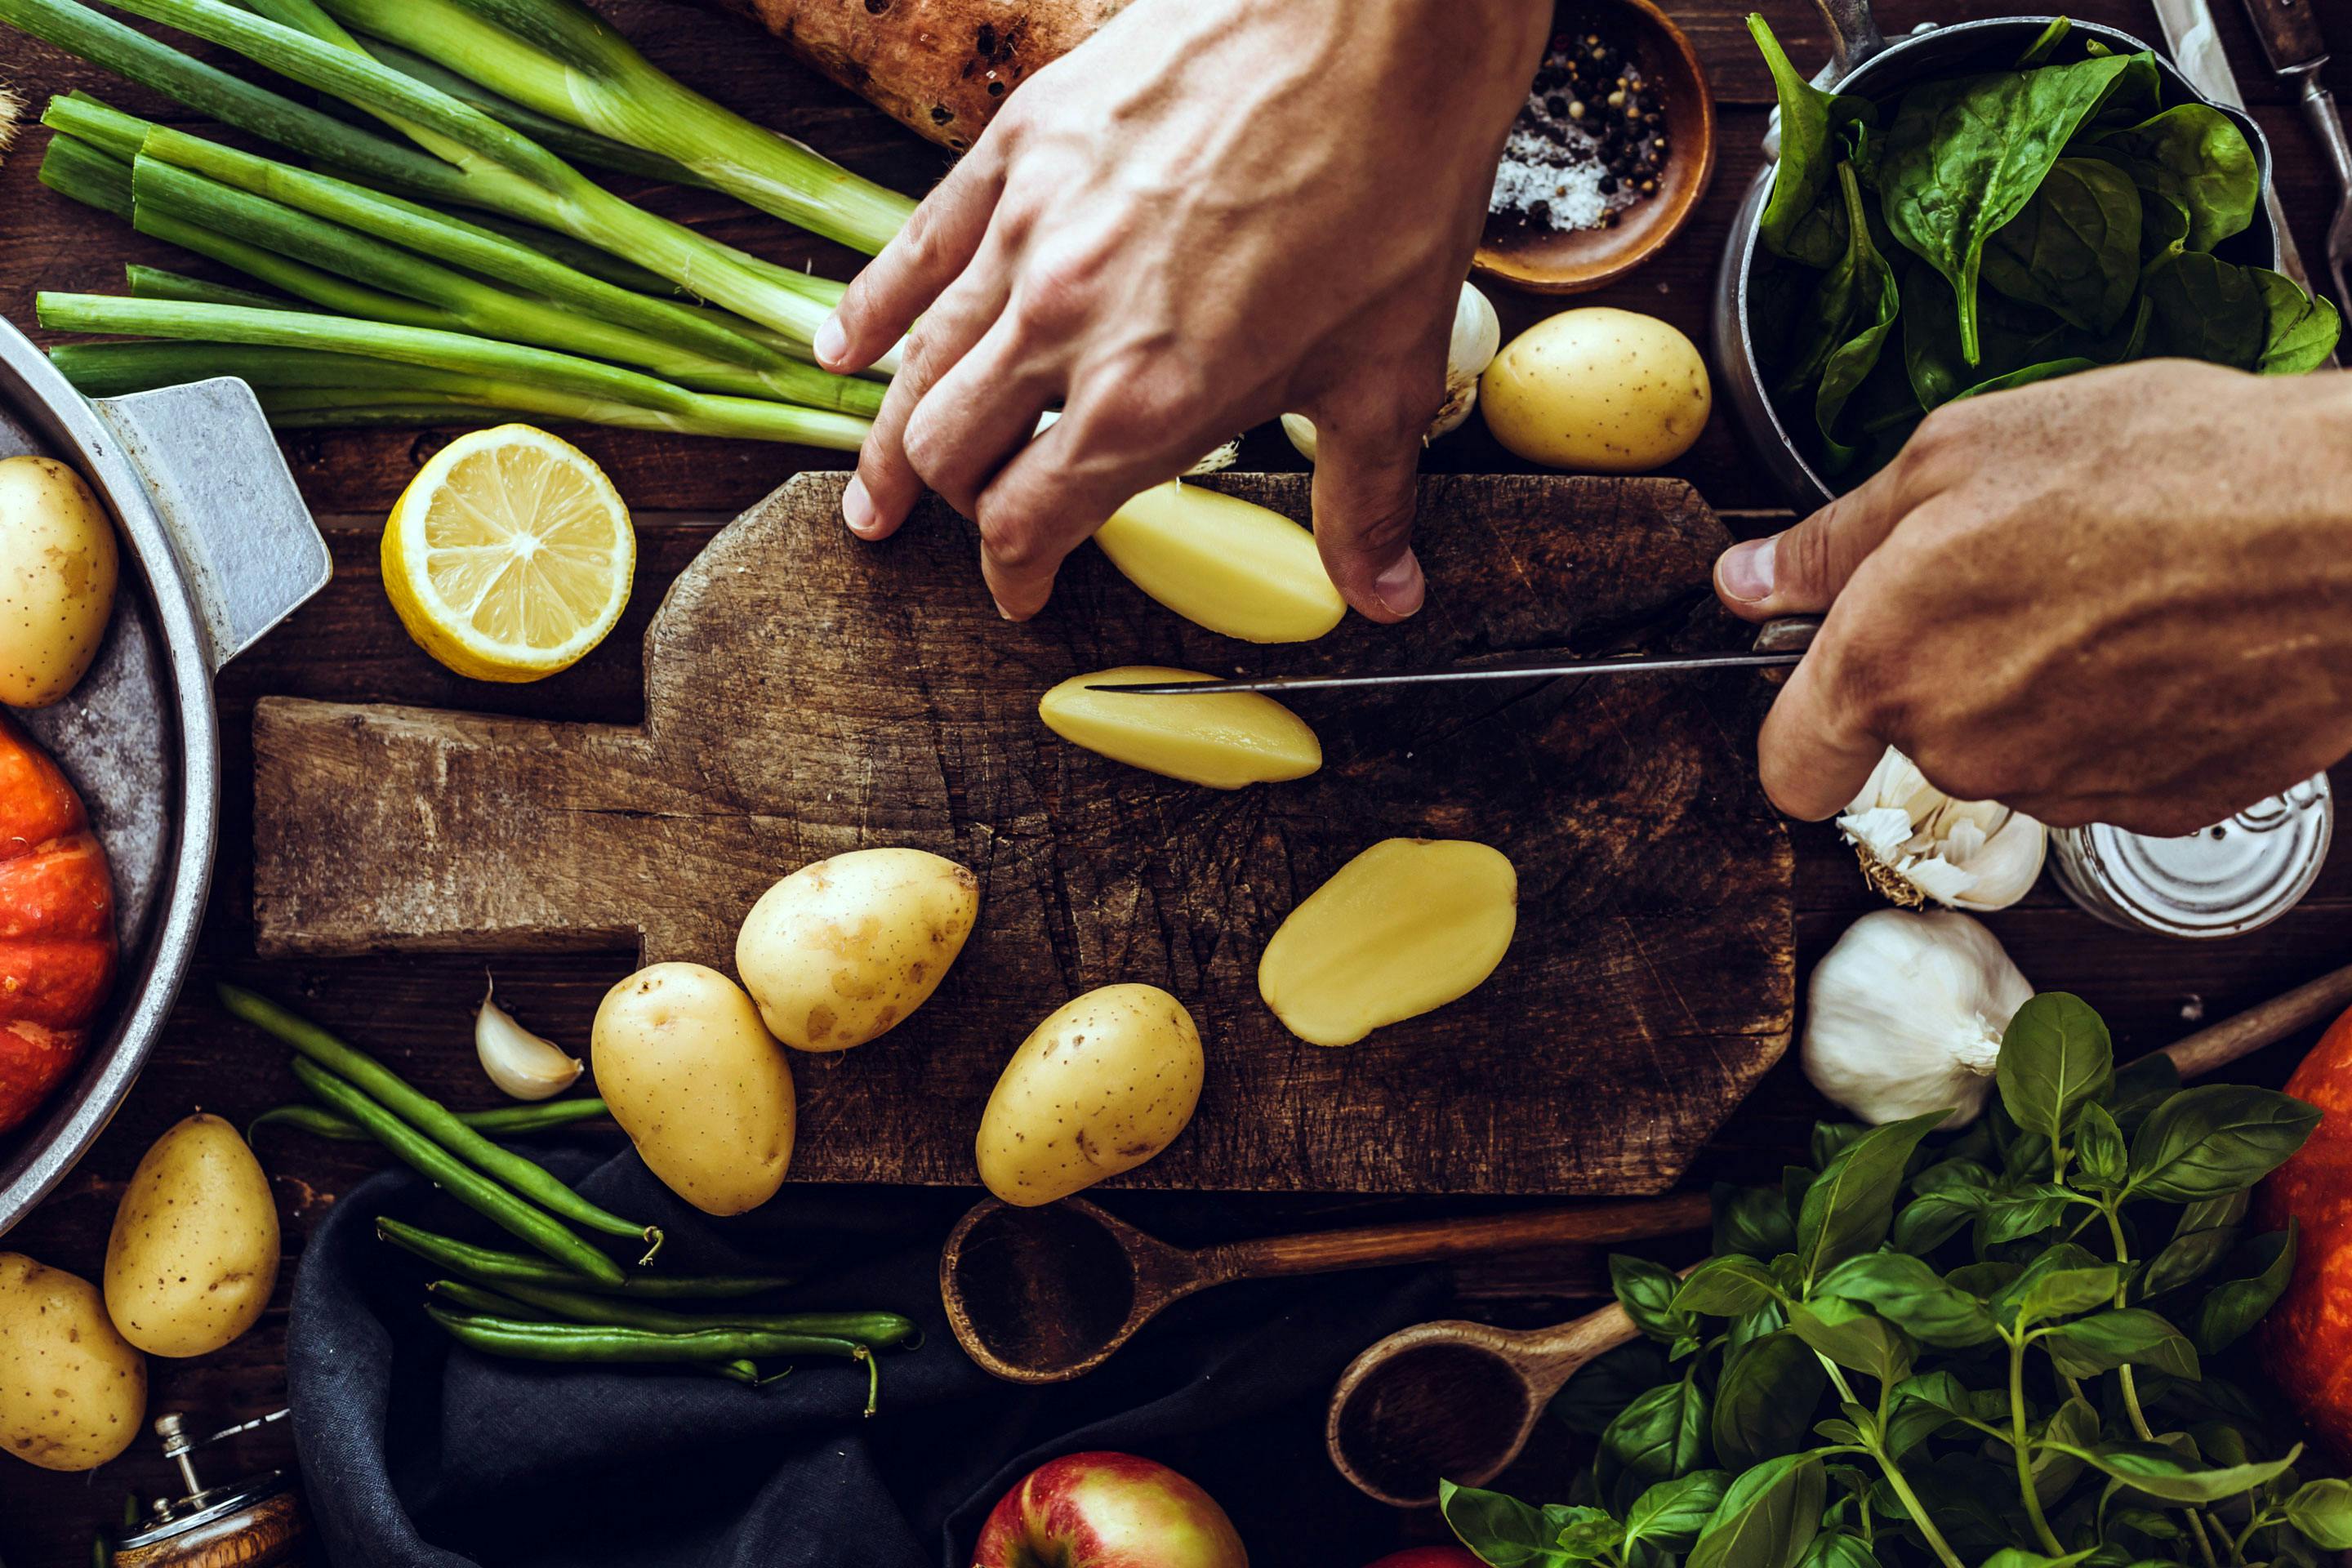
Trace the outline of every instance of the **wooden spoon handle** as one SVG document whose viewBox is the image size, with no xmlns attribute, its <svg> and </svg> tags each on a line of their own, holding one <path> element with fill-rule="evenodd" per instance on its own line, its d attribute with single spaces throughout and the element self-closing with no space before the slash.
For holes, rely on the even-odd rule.
<svg viewBox="0 0 2352 1568">
<path fill-rule="evenodd" d="M 1694 1193 L 1619 1203 L 1591 1205 L 1468 1220 L 1444 1220 L 1370 1227 L 1228 1243 L 1202 1249 L 1195 1256 L 1202 1277 L 1220 1282 L 1237 1279 L 1307 1274 L 1496 1254 L 1552 1245 L 1606 1242 L 1669 1235 L 1706 1226 L 1711 1215 L 1707 1194 Z"/>
<path fill-rule="evenodd" d="M 2352 965 L 2347 965 L 2163 1048 L 2161 1054 L 2170 1057 L 2183 1079 L 2214 1070 L 2352 1005 Z"/>
</svg>

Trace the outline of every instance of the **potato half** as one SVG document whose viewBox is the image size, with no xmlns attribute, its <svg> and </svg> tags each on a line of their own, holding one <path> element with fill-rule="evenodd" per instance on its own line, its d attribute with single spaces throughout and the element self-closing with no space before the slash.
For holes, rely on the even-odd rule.
<svg viewBox="0 0 2352 1568">
<path fill-rule="evenodd" d="M 97 1287 L 74 1274 L 44 1266 L 21 1254 L 0 1253 L 0 1448 L 42 1468 L 64 1471 L 89 1470 L 121 1454 L 141 1432 L 146 1400 L 146 1371 L 143 1357 L 115 1331 Z"/>
<path fill-rule="evenodd" d="M 1307 776 L 1321 767 L 1321 748 L 1314 731 L 1281 703 L 1257 693 L 1216 693 L 1199 696 L 1140 696 L 1094 690 L 1096 683 L 1200 681 L 1214 679 L 1196 672 L 1163 667 L 1122 667 L 1069 679 L 1049 690 L 1039 701 L 1042 721 L 1060 737 L 1116 762 L 1222 791 Z"/>
<path fill-rule="evenodd" d="M 1150 984 L 1122 984 L 1101 987 L 1075 998 L 1045 1019 L 1017 1048 L 992 1092 L 976 1138 L 976 1157 L 982 1180 L 991 1193 L 1010 1205 L 1033 1206 L 1049 1203 L 1145 1163 L 1164 1149 L 1187 1126 L 1197 1103 L 1205 1067 L 1200 1037 L 1190 1013 L 1170 993 Z"/>
<path fill-rule="evenodd" d="M 1517 895 L 1515 868 L 1502 852 L 1475 841 L 1391 838 L 1362 851 L 1295 908 L 1265 946 L 1257 971 L 1261 996 L 1290 1033 L 1309 1043 L 1334 1047 L 1353 1044 L 1376 1028 L 1444 1006 L 1481 984 L 1499 964 L 1515 932 Z"/>
<path fill-rule="evenodd" d="M 812 863 L 780 879 L 754 904 L 738 933 L 735 965 L 769 1029 L 786 1045 L 805 1051 L 839 1051 L 866 1043 L 894 1028 L 929 997 L 958 956 L 977 919 L 979 882 L 968 867 L 908 847 L 855 850 Z"/>
<path fill-rule="evenodd" d="M 1103 524 L 1094 539 L 1118 569 L 1154 601 L 1209 630 L 1246 641 L 1264 644 L 1309 641 L 1330 632 L 1346 614 L 1345 603 L 1325 572 L 1312 532 L 1281 514 L 1234 497 L 1171 480 L 1131 499 Z"/>
<path fill-rule="evenodd" d="M 118 1205 L 106 1256 L 103 1285 L 109 1313 L 124 1338 L 147 1353 L 173 1357 L 196 1356 L 222 1348 L 252 1327 L 268 1304 L 279 1268 L 279 1226 L 268 1179 L 235 1126 L 217 1116 L 199 1112 L 168 1129 L 142 1158 Z"/>
</svg>

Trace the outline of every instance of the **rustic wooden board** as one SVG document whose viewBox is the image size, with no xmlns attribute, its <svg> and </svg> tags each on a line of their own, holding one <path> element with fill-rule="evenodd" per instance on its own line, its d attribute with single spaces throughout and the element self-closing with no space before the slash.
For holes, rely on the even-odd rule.
<svg viewBox="0 0 2352 1568">
<path fill-rule="evenodd" d="M 804 475 L 721 532 L 677 580 L 646 635 L 646 723 L 627 729 L 278 700 L 257 709 L 255 906 L 262 950 L 278 954 L 579 947 L 639 936 L 645 958 L 729 964 L 740 916 L 773 879 L 810 859 L 871 844 L 912 843 L 971 864 L 983 886 L 981 926 L 931 1004 L 885 1039 L 845 1055 L 797 1058 L 803 1123 L 794 1169 L 809 1179 L 968 1183 L 977 1114 L 1013 1044 L 1069 994 L 1117 980 L 1161 984 L 1192 1007 L 1211 1047 L 1208 1082 L 1192 1130 L 1135 1178 L 1140 1184 L 1237 1190 L 1611 1192 L 1660 1189 L 1786 1047 L 1792 1006 L 1791 860 L 1784 834 L 1755 788 L 1741 719 L 1749 678 L 1601 679 L 1411 698 L 1363 694 L 1302 704 L 1327 745 L 1325 770 L 1301 783 L 1223 795 L 1126 768 L 1056 741 L 1034 718 L 1037 693 L 1071 673 L 1133 661 L 1206 668 L 1405 668 L 1518 650 L 1737 639 L 1705 589 L 1726 532 L 1680 481 L 1500 478 L 1426 481 L 1423 558 L 1445 595 L 1401 631 L 1352 620 L 1312 647 L 1252 650 L 1154 607 L 1090 550 L 1074 560 L 1047 616 L 1007 626 L 981 590 L 971 531 L 936 507 L 887 545 L 858 546 L 839 527 L 835 476 Z M 1510 853 L 1521 874 L 1520 933 L 1496 978 L 1461 1003 L 1335 1052 L 1289 1037 L 1255 995 L 1256 954 L 1286 911 L 1355 852 L 1389 835 L 1482 837 Z M 1299 516 L 1308 501 L 1302 476 L 1234 476 L 1226 487 Z"/>
</svg>

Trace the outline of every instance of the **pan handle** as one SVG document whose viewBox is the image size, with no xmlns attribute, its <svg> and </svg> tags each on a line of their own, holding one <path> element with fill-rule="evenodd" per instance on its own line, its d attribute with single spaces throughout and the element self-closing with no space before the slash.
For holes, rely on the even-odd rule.
<svg viewBox="0 0 2352 1568">
<path fill-rule="evenodd" d="M 332 574 L 327 542 L 309 512 L 253 392 L 242 380 L 225 377 L 92 402 L 99 418 L 120 442 L 123 455 L 144 479 L 206 634 L 210 667 L 216 672 L 324 586 Z"/>
<path fill-rule="evenodd" d="M 1870 0 L 1816 0 L 1816 5 L 1831 30 L 1832 59 L 1815 80 L 1816 86 L 1832 90 L 1862 65 L 1886 47 L 1886 41 L 1875 19 Z"/>
</svg>

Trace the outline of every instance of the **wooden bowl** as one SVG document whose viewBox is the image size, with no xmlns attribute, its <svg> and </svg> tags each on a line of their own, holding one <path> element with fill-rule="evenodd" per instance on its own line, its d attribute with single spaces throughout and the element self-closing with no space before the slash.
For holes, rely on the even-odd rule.
<svg viewBox="0 0 2352 1568">
<path fill-rule="evenodd" d="M 1625 210 L 1616 226 L 1559 232 L 1534 228 L 1515 216 L 1490 216 L 1474 260 L 1474 272 L 1539 294 L 1572 294 L 1592 289 L 1616 279 L 1652 257 L 1679 231 L 1696 206 L 1713 173 L 1716 149 L 1715 108 L 1704 70 L 1687 37 L 1652 0 L 1560 0 L 1554 13 L 1553 36 L 1601 27 L 1624 40 L 1643 72 L 1662 94 L 1671 150 L 1655 194 Z"/>
</svg>

